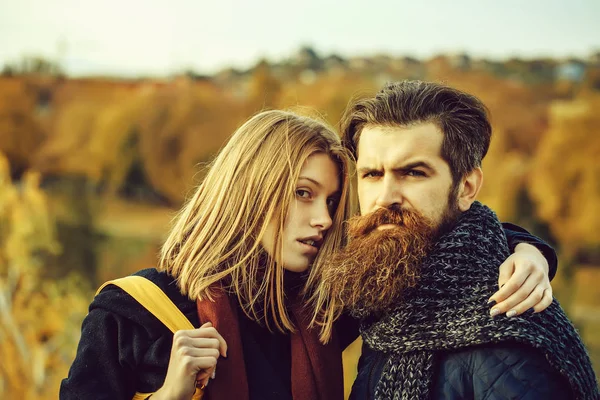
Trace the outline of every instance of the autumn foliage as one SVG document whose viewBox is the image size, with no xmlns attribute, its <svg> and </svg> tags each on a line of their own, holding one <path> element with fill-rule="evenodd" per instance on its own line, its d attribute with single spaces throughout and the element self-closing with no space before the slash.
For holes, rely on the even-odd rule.
<svg viewBox="0 0 600 400">
<path fill-rule="evenodd" d="M 54 223 L 47 209 L 45 197 L 39 186 L 39 174 L 30 172 L 24 175 L 19 186 L 11 184 L 7 159 L 0 152 L 0 352 L 2 359 L 0 366 L 0 392 L 3 398 L 18 399 L 54 399 L 61 379 L 65 376 L 68 364 L 74 353 L 74 344 L 78 338 L 81 319 L 85 315 L 86 301 L 80 290 L 80 282 L 73 276 L 61 281 L 44 278 L 44 262 L 47 257 L 62 250 L 56 239 Z"/>
<path fill-rule="evenodd" d="M 558 271 L 576 284 L 575 270 L 586 265 L 585 277 L 596 276 L 600 261 L 600 93 L 600 66 L 589 65 L 582 82 L 565 81 L 548 74 L 558 63 L 552 60 L 530 63 L 514 60 L 504 63 L 469 63 L 463 58 L 436 57 L 424 63 L 410 58 L 393 59 L 385 56 L 349 60 L 333 57 L 321 60 L 307 49 L 297 61 L 273 66 L 264 60 L 248 71 L 226 70 L 212 77 L 182 76 L 167 80 L 72 79 L 29 75 L 0 78 L 0 201 L 0 398 L 54 398 L 73 356 L 81 322 L 93 293 L 88 285 L 152 265 L 171 216 L 202 178 L 205 168 L 230 135 L 247 117 L 264 108 L 312 107 L 335 127 L 350 98 L 373 94 L 385 81 L 412 78 L 441 81 L 479 96 L 490 109 L 493 128 L 492 144 L 484 163 L 485 184 L 479 198 L 496 210 L 501 219 L 520 224 L 553 243 L 562 261 Z M 584 329 L 584 339 L 593 337 L 600 311 L 600 297 L 583 293 L 580 284 L 577 288 L 587 303 L 575 322 Z M 561 276 L 555 282 L 559 298 L 575 286 L 560 286 Z M 600 341 L 592 349 L 592 357 L 600 362 Z"/>
<path fill-rule="evenodd" d="M 558 101 L 552 104 L 549 110 L 549 126 L 540 142 L 532 163 L 531 178 L 527 181 L 529 190 L 537 205 L 536 211 L 538 216 L 549 224 L 552 232 L 565 250 L 572 254 L 587 248 L 598 247 L 600 243 L 600 115 L 600 93 L 585 93 L 571 101 Z"/>
</svg>

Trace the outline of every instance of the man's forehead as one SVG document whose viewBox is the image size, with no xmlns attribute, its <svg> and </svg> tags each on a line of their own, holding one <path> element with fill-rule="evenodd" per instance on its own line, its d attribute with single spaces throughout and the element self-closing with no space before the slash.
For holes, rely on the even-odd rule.
<svg viewBox="0 0 600 400">
<path fill-rule="evenodd" d="M 357 158 L 358 164 L 377 162 L 398 162 L 405 159 L 416 157 L 441 158 L 441 147 L 443 139 L 443 135 L 440 129 L 434 123 L 420 123 L 408 126 L 376 126 L 368 125 L 363 128 L 357 148 Z"/>
</svg>

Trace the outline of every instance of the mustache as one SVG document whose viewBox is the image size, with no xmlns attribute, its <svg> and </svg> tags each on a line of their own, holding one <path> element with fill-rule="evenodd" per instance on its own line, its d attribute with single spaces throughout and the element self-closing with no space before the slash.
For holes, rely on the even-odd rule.
<svg viewBox="0 0 600 400">
<path fill-rule="evenodd" d="M 348 235 L 350 239 L 353 239 L 364 236 L 372 232 L 379 226 L 389 224 L 395 225 L 405 229 L 412 230 L 425 224 L 430 225 L 418 212 L 407 209 L 403 209 L 396 204 L 386 208 L 380 208 L 366 215 L 352 217 L 348 221 Z"/>
</svg>

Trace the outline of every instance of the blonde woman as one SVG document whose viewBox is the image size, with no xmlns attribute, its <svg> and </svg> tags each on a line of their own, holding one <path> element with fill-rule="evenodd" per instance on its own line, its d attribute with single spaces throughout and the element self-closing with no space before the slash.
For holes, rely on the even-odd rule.
<svg viewBox="0 0 600 400">
<path fill-rule="evenodd" d="M 204 393 L 206 399 L 343 399 L 341 351 L 358 336 L 357 326 L 349 319 L 339 320 L 335 333 L 327 344 L 319 343 L 318 329 L 309 329 L 311 311 L 306 309 L 303 294 L 313 286 L 324 256 L 338 250 L 343 244 L 342 222 L 348 217 L 348 179 L 349 159 L 336 133 L 320 121 L 283 111 L 265 111 L 253 117 L 237 130 L 212 164 L 204 181 L 180 212 L 162 250 L 158 269 L 143 270 L 136 274 L 152 280 L 175 304 L 197 329 L 178 331 L 175 336 L 153 316 L 120 288 L 109 285 L 97 295 L 83 324 L 81 341 L 68 377 L 61 386 L 61 399 L 131 399 L 135 393 L 151 393 L 151 399 L 191 399 L 197 384 L 205 385 L 213 375 Z"/>
</svg>

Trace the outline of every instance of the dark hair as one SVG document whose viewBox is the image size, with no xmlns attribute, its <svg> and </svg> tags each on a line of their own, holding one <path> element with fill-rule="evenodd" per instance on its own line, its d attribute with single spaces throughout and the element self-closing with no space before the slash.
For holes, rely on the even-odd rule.
<svg viewBox="0 0 600 400">
<path fill-rule="evenodd" d="M 358 100 L 347 108 L 341 122 L 342 139 L 345 147 L 356 157 L 361 131 L 366 125 L 393 126 L 405 126 L 420 123 L 434 122 L 444 134 L 441 152 L 441 156 L 449 165 L 455 183 L 475 168 L 481 166 L 481 162 L 488 150 L 491 137 L 491 127 L 488 117 L 488 110 L 482 102 L 474 96 L 450 87 L 438 83 L 417 81 L 402 81 L 388 84 L 373 97 Z"/>
</svg>

